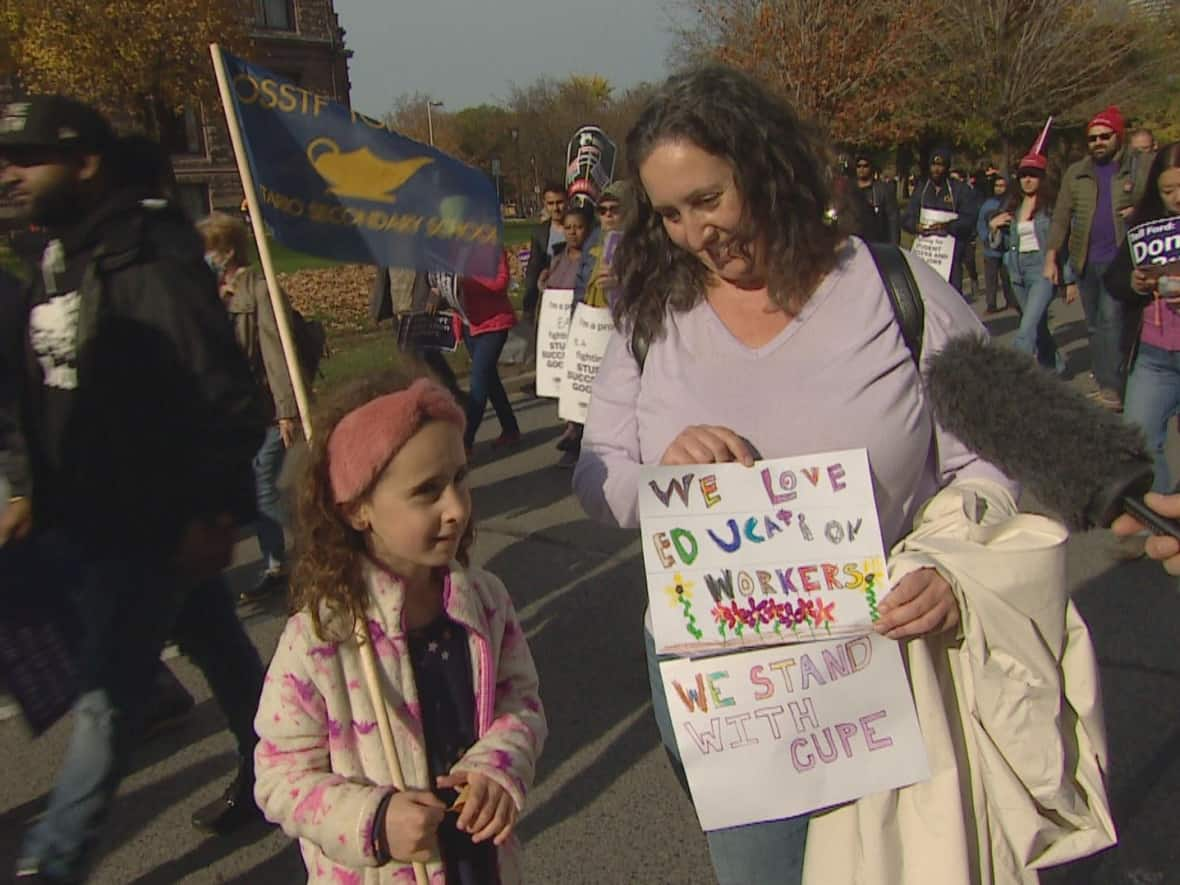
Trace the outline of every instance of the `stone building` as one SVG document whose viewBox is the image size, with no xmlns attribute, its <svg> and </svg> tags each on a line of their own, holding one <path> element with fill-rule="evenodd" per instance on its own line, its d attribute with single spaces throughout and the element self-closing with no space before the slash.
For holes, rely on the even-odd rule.
<svg viewBox="0 0 1180 885">
<path fill-rule="evenodd" d="M 347 105 L 350 101 L 348 62 L 351 52 L 344 47 L 344 32 L 339 24 L 333 0 L 243 0 L 244 7 L 252 17 L 251 36 L 255 45 L 249 61 L 269 69 L 307 89 L 328 96 Z M 222 108 L 218 106 L 189 108 L 162 127 L 161 140 L 171 152 L 181 204 L 190 215 L 197 219 L 213 209 L 237 210 L 244 198 Z"/>
<path fill-rule="evenodd" d="M 244 15 L 250 16 L 253 47 L 249 60 L 306 88 L 348 105 L 350 101 L 348 62 L 351 52 L 344 47 L 344 32 L 339 24 L 333 0 L 240 0 Z M 195 220 L 215 209 L 238 210 L 244 197 L 221 104 L 202 106 L 195 103 L 176 116 L 160 121 L 160 139 L 171 155 L 181 205 Z M 17 97 L 14 82 L 0 76 L 0 103 Z M 12 222 L 14 213 L 0 195 L 0 228 Z"/>
</svg>

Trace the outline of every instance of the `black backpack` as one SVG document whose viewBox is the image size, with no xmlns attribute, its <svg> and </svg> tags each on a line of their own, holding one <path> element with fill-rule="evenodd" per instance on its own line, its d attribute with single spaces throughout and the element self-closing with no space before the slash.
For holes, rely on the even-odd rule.
<svg viewBox="0 0 1180 885">
<path fill-rule="evenodd" d="M 298 360 L 306 378 L 312 380 L 318 376 L 321 361 L 330 355 L 325 328 L 319 320 L 308 320 L 292 306 L 289 312 L 293 337 Z"/>
<path fill-rule="evenodd" d="M 911 269 L 900 248 L 896 245 L 879 243 L 866 243 L 890 298 L 896 320 L 916 367 L 920 369 L 920 360 L 923 341 L 925 312 L 921 294 Z M 650 341 L 633 333 L 631 343 L 632 353 L 642 373 Z"/>
</svg>

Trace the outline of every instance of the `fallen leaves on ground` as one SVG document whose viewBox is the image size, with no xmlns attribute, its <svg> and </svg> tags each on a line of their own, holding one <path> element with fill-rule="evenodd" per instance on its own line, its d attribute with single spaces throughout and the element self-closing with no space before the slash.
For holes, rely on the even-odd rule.
<svg viewBox="0 0 1180 885">
<path fill-rule="evenodd" d="M 374 328 L 368 313 L 370 293 L 375 279 L 376 267 L 369 265 L 342 265 L 326 268 L 305 269 L 278 275 L 280 285 L 287 293 L 294 307 L 307 317 L 314 317 L 321 320 L 329 332 L 338 333 L 358 332 Z M 509 250 L 510 277 L 518 285 L 523 275 L 523 271 L 515 251 Z"/>
</svg>

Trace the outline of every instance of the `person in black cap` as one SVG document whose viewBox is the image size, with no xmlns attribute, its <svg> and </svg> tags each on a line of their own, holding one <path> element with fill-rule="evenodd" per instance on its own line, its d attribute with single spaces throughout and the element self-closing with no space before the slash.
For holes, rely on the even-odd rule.
<svg viewBox="0 0 1180 885">
<path fill-rule="evenodd" d="M 896 190 L 893 186 L 877 178 L 872 158 L 866 153 L 857 153 L 854 168 L 856 188 L 853 192 L 859 229 L 862 238 L 870 242 L 898 244 L 900 240 L 899 213 Z"/>
<path fill-rule="evenodd" d="M 26 835 L 16 873 L 37 882 L 78 882 L 87 876 L 100 830 L 137 737 L 162 647 L 170 632 L 203 672 L 233 729 L 241 756 L 239 776 L 223 798 L 194 815 L 194 825 L 222 833 L 258 816 L 252 797 L 254 734 L 252 724 L 263 676 L 260 658 L 239 622 L 223 578 L 239 524 L 253 517 L 252 459 L 266 426 L 257 388 L 231 333 L 197 234 L 178 209 L 119 188 L 114 136 L 104 117 L 85 105 L 62 96 L 42 96 L 0 108 L 0 180 L 28 221 L 44 227 L 51 236 L 26 297 L 24 421 L 32 473 L 32 527 L 57 558 L 75 560 L 82 580 L 74 595 L 86 630 L 79 650 L 80 696 L 75 706 L 73 733 L 45 814 Z"/>
<path fill-rule="evenodd" d="M 961 294 L 964 253 L 973 236 L 978 211 L 972 191 L 966 183 L 949 179 L 948 174 L 952 155 L 948 147 L 937 147 L 930 154 L 929 177 L 916 187 L 902 216 L 902 227 L 912 235 L 951 236 L 955 239 L 954 255 L 951 264 L 949 281 Z M 955 217 L 948 221 L 924 221 L 923 210 L 952 213 Z"/>
</svg>

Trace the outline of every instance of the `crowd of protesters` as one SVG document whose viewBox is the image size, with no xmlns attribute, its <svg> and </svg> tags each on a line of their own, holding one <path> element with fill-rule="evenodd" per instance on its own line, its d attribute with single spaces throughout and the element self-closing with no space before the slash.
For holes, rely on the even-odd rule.
<svg viewBox="0 0 1180 885">
<path fill-rule="evenodd" d="M 504 584 L 468 561 L 474 519 L 467 479 L 488 400 L 501 426 L 493 448 L 518 446 L 521 432 L 497 365 L 515 323 L 506 256 L 488 278 L 380 267 L 372 297 L 373 319 L 392 318 L 407 359 L 401 370 L 363 379 L 325 401 L 298 485 L 297 558 L 289 570 L 278 479 L 287 450 L 300 440 L 300 415 L 276 315 L 291 308 L 251 265 L 248 231 L 240 219 L 216 213 L 195 228 L 168 198 L 167 173 L 143 142 L 118 138 L 98 112 L 68 97 L 42 96 L 7 105 L 0 116 L 0 178 L 25 220 L 41 232 L 27 285 L 0 273 L 0 580 L 8 619 L 48 594 L 71 660 L 59 661 L 63 679 L 74 679 L 73 730 L 44 814 L 30 824 L 15 872 L 27 882 L 70 883 L 86 880 L 119 783 L 168 689 L 160 651 L 171 638 L 204 674 L 237 742 L 237 772 L 222 797 L 192 815 L 194 827 L 224 835 L 264 816 L 300 842 L 312 881 L 506 883 L 521 880 L 514 831 L 548 731 L 533 661 Z M 588 514 L 620 527 L 637 525 L 637 489 L 642 465 L 735 462 L 854 447 L 867 448 L 878 479 L 886 545 L 903 540 L 926 505 L 954 482 L 973 484 L 997 511 L 1016 513 L 1016 484 L 937 425 L 917 379 L 920 366 L 894 324 L 887 290 L 867 243 L 900 244 L 903 233 L 954 239 L 950 276 L 911 263 L 925 306 L 924 342 L 931 352 L 952 336 L 987 334 L 967 302 L 984 293 L 987 316 L 1013 307 L 1021 316 L 1013 346 L 1058 375 L 1070 371 L 1049 323 L 1054 298 L 1081 299 L 1089 335 L 1094 400 L 1143 428 L 1155 461 L 1155 491 L 1171 489 L 1163 441 L 1180 404 L 1180 283 L 1136 269 L 1125 239 L 1129 226 L 1180 216 L 1180 148 L 1127 129 L 1116 107 L 1097 113 L 1086 126 L 1087 154 L 1062 172 L 1051 167 L 1042 138 L 1012 169 L 957 173 L 949 147 L 933 148 L 925 175 L 903 184 L 881 176 L 871 153 L 858 153 L 843 183 L 788 105 L 741 73 L 713 67 L 673 77 L 651 99 L 627 139 L 628 174 L 577 206 L 560 184 L 547 184 L 524 278 L 523 323 L 532 328 L 546 288 L 574 289 L 576 302 L 612 309 L 618 327 L 601 366 L 586 424 L 567 423 L 557 445 Z M 810 815 L 708 833 L 715 874 L 721 883 L 803 882 Z M 949 578 L 930 565 L 905 574 L 882 604 L 878 631 L 893 640 L 947 644 L 969 628 Z M 288 589 L 293 612 L 267 670 L 239 620 L 224 575 L 241 528 L 254 525 L 264 563 L 248 602 Z M 466 391 L 437 346 L 415 345 L 414 319 L 442 316 L 430 329 L 466 346 L 473 362 Z M 654 716 L 674 767 L 680 766 L 650 631 L 646 637 Z M 891 862 L 901 871 L 927 846 L 919 833 L 889 830 Z M 1145 552 L 1180 572 L 1180 546 L 1150 537 Z M 1160 512 L 1180 513 L 1175 497 L 1148 498 Z M 1126 518 L 1115 529 L 1142 537 L 1143 525 Z M 791 193 L 785 208 L 764 194 Z M 857 357 L 831 366 L 835 350 Z"/>
</svg>

